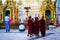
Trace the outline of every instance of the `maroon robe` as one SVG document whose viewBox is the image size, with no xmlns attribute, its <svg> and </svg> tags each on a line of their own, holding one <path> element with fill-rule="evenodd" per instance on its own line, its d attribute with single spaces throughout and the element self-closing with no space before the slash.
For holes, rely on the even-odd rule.
<svg viewBox="0 0 60 40">
<path fill-rule="evenodd" d="M 34 23 L 34 33 L 35 35 L 39 35 L 39 20 L 35 20 Z"/>
<path fill-rule="evenodd" d="M 40 29 L 42 36 L 45 36 L 45 21 L 46 20 L 42 19 L 40 21 Z"/>
<path fill-rule="evenodd" d="M 32 29 L 33 25 L 33 20 L 32 19 L 28 19 L 28 34 L 32 35 L 32 33 L 33 27 Z"/>
</svg>

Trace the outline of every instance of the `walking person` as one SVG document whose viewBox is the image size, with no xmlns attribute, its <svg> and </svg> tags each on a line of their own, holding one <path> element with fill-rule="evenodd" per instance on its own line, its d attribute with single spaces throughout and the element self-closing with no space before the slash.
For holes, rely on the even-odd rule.
<svg viewBox="0 0 60 40">
<path fill-rule="evenodd" d="M 45 26 L 45 22 L 44 17 L 43 15 L 42 18 L 40 20 L 40 28 L 41 34 L 44 38 L 46 31 Z"/>
<path fill-rule="evenodd" d="M 32 37 L 32 33 L 33 31 L 32 32 L 33 28 L 32 30 L 33 26 L 33 21 L 31 17 L 32 16 L 29 16 L 28 23 L 28 36 Z"/>
<path fill-rule="evenodd" d="M 10 30 L 10 17 L 9 16 L 11 15 L 7 14 L 6 13 L 5 20 L 6 28 L 6 32 L 9 32 Z"/>
<path fill-rule="evenodd" d="M 34 35 L 38 37 L 39 35 L 39 21 L 38 17 L 35 17 L 34 26 Z"/>
</svg>

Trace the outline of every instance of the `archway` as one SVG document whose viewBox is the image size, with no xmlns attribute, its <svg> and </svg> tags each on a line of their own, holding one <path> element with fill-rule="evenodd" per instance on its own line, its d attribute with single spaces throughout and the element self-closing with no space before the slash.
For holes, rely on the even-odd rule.
<svg viewBox="0 0 60 40">
<path fill-rule="evenodd" d="M 45 12 L 46 14 L 45 15 L 49 18 L 51 18 L 51 11 L 50 10 L 46 10 Z"/>
<path fill-rule="evenodd" d="M 4 16 L 8 16 L 6 15 L 10 14 L 10 10 L 6 10 L 4 14 Z"/>
<path fill-rule="evenodd" d="M 46 21 L 50 22 L 51 20 L 50 21 L 51 17 L 51 11 L 50 10 L 46 10 L 45 13 Z"/>
</svg>

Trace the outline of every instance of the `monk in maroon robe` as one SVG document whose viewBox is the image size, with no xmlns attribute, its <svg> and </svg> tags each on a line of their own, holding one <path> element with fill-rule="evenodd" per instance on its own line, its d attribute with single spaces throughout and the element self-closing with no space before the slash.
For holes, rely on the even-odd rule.
<svg viewBox="0 0 60 40">
<path fill-rule="evenodd" d="M 37 36 L 39 36 L 39 22 L 38 17 L 35 17 L 34 26 L 34 34 Z"/>
<path fill-rule="evenodd" d="M 42 19 L 40 21 L 40 28 L 41 34 L 44 38 L 46 32 L 44 31 L 46 31 L 45 28 L 45 23 L 44 16 L 42 16 Z"/>
<path fill-rule="evenodd" d="M 31 17 L 31 15 L 28 20 L 28 36 L 32 37 L 30 36 L 32 36 L 33 28 L 33 21 Z"/>
</svg>

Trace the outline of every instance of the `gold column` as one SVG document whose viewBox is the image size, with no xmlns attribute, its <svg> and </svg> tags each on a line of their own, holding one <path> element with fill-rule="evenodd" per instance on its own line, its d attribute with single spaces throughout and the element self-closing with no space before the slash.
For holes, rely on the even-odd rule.
<svg viewBox="0 0 60 40">
<path fill-rule="evenodd" d="M 3 15 L 4 17 L 3 13 L 4 13 L 2 9 L 2 21 L 3 23 L 3 17 L 4 19 Z"/>
<path fill-rule="evenodd" d="M 53 10 L 51 10 L 51 17 L 53 20 L 53 14 L 54 14 Z"/>
<path fill-rule="evenodd" d="M 18 7 L 17 9 L 18 5 L 18 2 L 16 2 L 15 14 L 16 17 L 14 18 L 17 20 L 15 20 L 17 24 L 18 20 Z"/>
<path fill-rule="evenodd" d="M 14 19 L 11 17 L 13 16 L 12 13 L 13 10 L 11 6 L 10 11 L 10 19 Z"/>
<path fill-rule="evenodd" d="M 14 12 L 13 19 L 15 24 L 16 19 L 14 18 L 16 17 L 15 14 L 15 10 L 16 10 L 14 6 Z"/>
<path fill-rule="evenodd" d="M 18 22 L 18 8 L 16 8 L 16 22 Z"/>
<path fill-rule="evenodd" d="M 12 11 L 13 15 L 13 22 L 15 22 L 14 17 L 14 7 L 13 9 L 13 13 Z"/>
<path fill-rule="evenodd" d="M 40 8 L 40 18 L 41 20 L 42 12 L 42 8 Z"/>
<path fill-rule="evenodd" d="M 46 19 L 45 13 L 46 14 L 44 10 L 44 17 L 45 21 Z"/>
<path fill-rule="evenodd" d="M 16 24 L 18 21 L 18 8 L 15 7 L 14 10 L 14 20 Z"/>
</svg>

